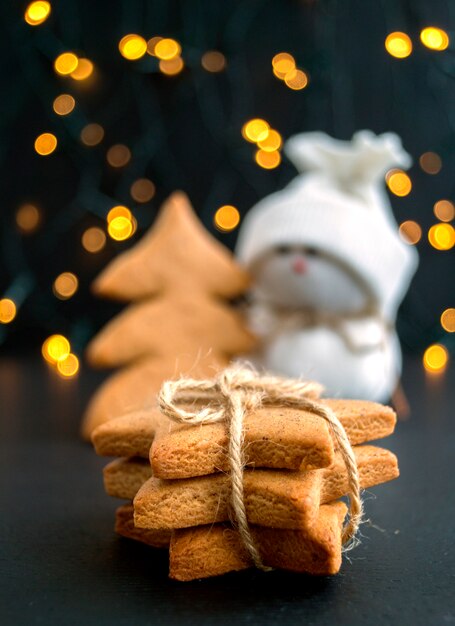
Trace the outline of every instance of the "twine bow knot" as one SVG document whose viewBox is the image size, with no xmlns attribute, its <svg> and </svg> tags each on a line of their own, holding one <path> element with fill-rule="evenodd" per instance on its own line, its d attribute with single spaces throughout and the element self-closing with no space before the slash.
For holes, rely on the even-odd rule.
<svg viewBox="0 0 455 626">
<path fill-rule="evenodd" d="M 166 381 L 160 390 L 158 401 L 161 412 L 175 422 L 193 425 L 226 421 L 229 433 L 228 457 L 230 464 L 231 492 L 231 503 L 240 536 L 256 567 L 266 571 L 271 569 L 263 564 L 249 527 L 244 499 L 243 472 L 246 464 L 243 449 L 244 436 L 243 421 L 246 413 L 262 406 L 285 406 L 307 411 L 322 418 L 327 422 L 345 464 L 348 476 L 349 518 L 342 531 L 342 539 L 345 551 L 357 545 L 356 535 L 362 516 L 362 505 L 356 460 L 345 430 L 333 411 L 318 400 L 323 388 L 318 383 L 271 376 L 260 376 L 253 368 L 243 365 L 236 365 L 226 369 L 210 380 L 181 379 L 176 381 Z M 193 404 L 193 410 L 183 408 Z"/>
</svg>

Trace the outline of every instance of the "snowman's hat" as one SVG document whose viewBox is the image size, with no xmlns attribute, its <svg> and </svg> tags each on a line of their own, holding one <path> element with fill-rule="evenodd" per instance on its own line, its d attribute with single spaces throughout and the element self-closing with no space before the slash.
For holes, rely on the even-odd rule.
<svg viewBox="0 0 455 626">
<path fill-rule="evenodd" d="M 392 166 L 410 167 L 410 156 L 405 152 L 397 135 L 389 133 L 378 136 L 369 131 L 361 131 L 355 134 L 351 142 L 337 141 L 322 133 L 303 133 L 290 138 L 285 145 L 285 152 L 301 173 L 286 188 L 263 199 L 248 212 L 242 225 L 236 251 L 239 260 L 248 268 L 275 247 L 282 245 L 297 245 L 310 246 L 325 251 L 346 266 L 368 285 L 379 309 L 387 319 L 392 320 L 418 264 L 417 250 L 401 241 L 386 193 L 383 188 L 384 173 Z"/>
</svg>

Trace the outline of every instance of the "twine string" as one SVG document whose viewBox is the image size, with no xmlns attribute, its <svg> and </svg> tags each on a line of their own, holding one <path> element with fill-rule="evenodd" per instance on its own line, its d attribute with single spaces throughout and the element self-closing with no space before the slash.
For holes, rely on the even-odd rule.
<svg viewBox="0 0 455 626">
<path fill-rule="evenodd" d="M 243 542 L 257 568 L 267 571 L 272 568 L 264 566 L 248 524 L 244 496 L 243 473 L 245 465 L 244 448 L 244 418 L 246 413 L 263 406 L 286 406 L 307 411 L 324 419 L 329 427 L 346 468 L 348 480 L 349 517 L 342 530 L 342 541 L 346 551 L 357 545 L 356 535 L 362 519 L 363 512 L 357 463 L 347 435 L 336 415 L 328 406 L 318 401 L 323 387 L 317 383 L 270 376 L 261 376 L 251 368 L 244 365 L 237 365 L 224 370 L 213 380 L 182 379 L 175 381 L 166 381 L 160 390 L 158 401 L 161 412 L 176 423 L 196 425 L 226 421 L 229 434 L 228 456 L 230 465 L 231 501 L 237 527 Z M 185 408 L 192 403 L 192 409 Z"/>
</svg>

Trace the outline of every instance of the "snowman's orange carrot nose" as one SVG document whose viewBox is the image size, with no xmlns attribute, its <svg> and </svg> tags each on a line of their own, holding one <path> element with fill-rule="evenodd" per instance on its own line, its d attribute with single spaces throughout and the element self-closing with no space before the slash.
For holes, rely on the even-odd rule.
<svg viewBox="0 0 455 626">
<path fill-rule="evenodd" d="M 304 258 L 300 256 L 298 256 L 293 260 L 292 265 L 292 270 L 296 273 L 300 274 L 304 274 L 307 270 L 307 264 Z"/>
</svg>

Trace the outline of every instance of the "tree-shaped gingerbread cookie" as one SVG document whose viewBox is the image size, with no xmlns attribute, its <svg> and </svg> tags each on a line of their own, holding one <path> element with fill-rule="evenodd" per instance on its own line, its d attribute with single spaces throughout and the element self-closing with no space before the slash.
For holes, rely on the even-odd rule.
<svg viewBox="0 0 455 626">
<path fill-rule="evenodd" d="M 242 294 L 248 286 L 248 276 L 236 264 L 230 252 L 210 235 L 197 218 L 185 194 L 176 191 L 164 204 L 154 225 L 136 246 L 116 258 L 95 281 L 94 290 L 97 295 L 132 302 L 128 308 L 108 323 L 88 345 L 87 359 L 94 367 L 112 367 L 127 366 L 109 378 L 94 395 L 84 416 L 83 433 L 88 438 L 94 428 L 105 421 L 131 411 L 142 409 L 155 403 L 156 394 L 164 380 L 182 375 L 211 377 L 215 370 L 226 365 L 233 356 L 250 351 L 254 345 L 254 339 L 246 328 L 240 315 L 230 304 L 228 300 Z"/>
</svg>

